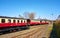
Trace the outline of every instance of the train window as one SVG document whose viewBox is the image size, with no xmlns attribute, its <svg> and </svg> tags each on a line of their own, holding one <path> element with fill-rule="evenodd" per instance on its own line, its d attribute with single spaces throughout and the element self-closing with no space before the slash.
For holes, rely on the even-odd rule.
<svg viewBox="0 0 60 38">
<path fill-rule="evenodd" d="M 25 19 L 24 22 L 25 24 Z"/>
<path fill-rule="evenodd" d="M 4 23 L 5 23 L 5 19 L 1 19 L 1 22 Z"/>
<path fill-rule="evenodd" d="M 18 22 L 19 24 L 19 19 Z"/>
<path fill-rule="evenodd" d="M 21 24 L 23 22 L 21 19 Z"/>
<path fill-rule="evenodd" d="M 8 22 L 11 23 L 11 20 L 9 19 L 8 18 Z"/>
<path fill-rule="evenodd" d="M 13 24 L 14 23 L 17 21 L 13 20 Z"/>
</svg>

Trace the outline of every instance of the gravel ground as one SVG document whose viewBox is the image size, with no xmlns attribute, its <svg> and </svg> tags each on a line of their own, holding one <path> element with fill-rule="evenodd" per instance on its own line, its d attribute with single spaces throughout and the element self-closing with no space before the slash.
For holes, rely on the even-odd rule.
<svg viewBox="0 0 60 38">
<path fill-rule="evenodd" d="M 12 33 L 1 35 L 0 34 L 0 38 L 39 38 L 46 37 L 47 38 L 49 36 L 46 36 L 51 34 L 48 34 L 47 29 L 48 31 L 48 27 L 51 25 L 38 25 L 36 26 L 30 26 L 30 29 L 25 30 Z M 50 33 L 50 32 L 49 31 L 49 33 Z"/>
</svg>

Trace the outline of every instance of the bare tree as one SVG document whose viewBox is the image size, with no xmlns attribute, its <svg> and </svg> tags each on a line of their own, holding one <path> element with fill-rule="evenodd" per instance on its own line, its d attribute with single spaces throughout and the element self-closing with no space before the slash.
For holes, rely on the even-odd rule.
<svg viewBox="0 0 60 38">
<path fill-rule="evenodd" d="M 24 15 L 23 13 L 24 18 L 28 18 L 29 12 L 24 12 Z"/>
<path fill-rule="evenodd" d="M 35 17 L 35 13 L 34 12 L 28 13 L 30 12 L 25 12 L 24 15 L 25 18 L 34 19 Z"/>
<path fill-rule="evenodd" d="M 33 12 L 32 11 L 29 15 L 30 20 L 31 19 L 34 19 L 35 17 L 35 13 Z"/>
<path fill-rule="evenodd" d="M 23 18 L 23 16 L 19 14 L 18 16 L 19 18 Z"/>
</svg>

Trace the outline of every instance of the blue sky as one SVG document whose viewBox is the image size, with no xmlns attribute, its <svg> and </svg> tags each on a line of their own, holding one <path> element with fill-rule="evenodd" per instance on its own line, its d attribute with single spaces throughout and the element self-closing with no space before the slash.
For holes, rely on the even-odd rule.
<svg viewBox="0 0 60 38">
<path fill-rule="evenodd" d="M 18 17 L 19 14 L 23 16 L 23 13 L 26 12 L 33 12 L 37 15 L 36 16 L 35 18 L 39 18 L 38 17 L 42 18 L 46 18 L 52 20 L 50 19 L 54 19 L 55 20 L 58 16 L 59 14 L 60 16 L 60 0 L 0 0 L 0 16 L 13 16 L 14 18 L 14 16 Z M 52 18 L 52 14 L 53 12 L 53 16 Z"/>
</svg>

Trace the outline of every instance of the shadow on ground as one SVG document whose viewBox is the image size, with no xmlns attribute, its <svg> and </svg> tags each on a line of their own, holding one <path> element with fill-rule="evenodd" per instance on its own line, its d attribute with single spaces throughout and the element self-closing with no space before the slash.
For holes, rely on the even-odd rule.
<svg viewBox="0 0 60 38">
<path fill-rule="evenodd" d="M 53 28 L 49 38 L 58 38 L 57 35 L 56 28 L 55 24 L 53 24 Z"/>
</svg>

